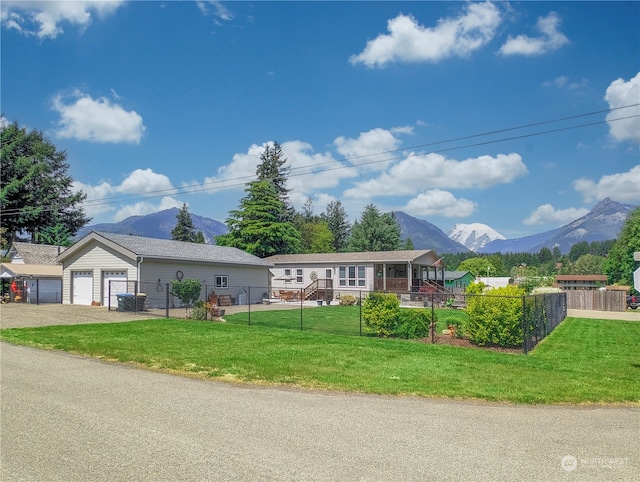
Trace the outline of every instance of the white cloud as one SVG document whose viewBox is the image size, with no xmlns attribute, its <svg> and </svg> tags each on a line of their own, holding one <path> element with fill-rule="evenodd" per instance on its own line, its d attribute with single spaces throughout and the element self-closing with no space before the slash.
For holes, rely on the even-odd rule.
<svg viewBox="0 0 640 482">
<path fill-rule="evenodd" d="M 477 203 L 463 198 L 457 199 L 451 192 L 435 189 L 419 194 L 408 202 L 402 210 L 413 216 L 426 216 L 465 217 L 471 215 L 477 210 Z"/>
<path fill-rule="evenodd" d="M 183 203 L 170 196 L 177 193 L 167 175 L 155 173 L 151 168 L 146 169 L 137 169 L 127 175 L 119 185 L 115 185 L 106 180 L 101 181 L 95 185 L 75 181 L 72 188 L 74 192 L 82 190 L 87 196 L 83 206 L 85 213 L 90 217 L 95 217 L 116 211 L 115 220 L 118 221 L 134 214 L 148 214 L 172 207 L 181 207 Z M 126 198 L 117 199 L 122 196 L 143 197 L 148 196 L 161 197 L 160 202 L 152 202 L 148 200 L 136 201 L 129 204 Z"/>
<path fill-rule="evenodd" d="M 371 68 L 382 67 L 389 62 L 416 62 L 429 61 L 434 62 L 453 56 L 464 57 L 488 43 L 494 37 L 495 32 L 501 21 L 500 13 L 497 7 L 488 1 L 484 3 L 467 3 L 463 14 L 455 18 L 440 19 L 434 28 L 420 26 L 414 17 L 401 14 L 388 21 L 387 27 L 389 34 L 382 34 L 367 43 L 366 47 L 361 53 L 350 58 L 352 64 L 362 63 Z"/>
<path fill-rule="evenodd" d="M 523 221 L 524 224 L 529 225 L 562 225 L 573 221 L 587 214 L 590 210 L 582 208 L 570 208 L 562 210 L 557 210 L 550 204 L 544 204 L 535 209 L 528 218 Z"/>
<path fill-rule="evenodd" d="M 573 182 L 574 189 L 582 194 L 584 201 L 589 203 L 599 201 L 608 198 L 618 202 L 640 204 L 640 165 L 636 165 L 627 172 L 602 176 L 597 182 L 584 178 L 580 178 Z"/>
<path fill-rule="evenodd" d="M 390 130 L 380 128 L 376 128 L 366 132 L 361 132 L 358 138 L 348 138 L 341 136 L 334 140 L 334 144 L 338 153 L 354 166 L 360 166 L 368 170 L 377 171 L 385 169 L 398 155 L 397 150 L 402 142 L 393 133 L 407 133 L 406 128 L 394 128 Z"/>
<path fill-rule="evenodd" d="M 219 23 L 217 19 L 228 21 L 233 19 L 233 15 L 220 1 L 212 0 L 198 0 L 196 3 L 199 9 L 204 16 L 209 16 L 214 17 L 214 20 L 218 25 Z"/>
<path fill-rule="evenodd" d="M 519 35 L 515 38 L 510 36 L 505 44 L 500 48 L 499 52 L 504 55 L 520 55 L 531 56 L 544 54 L 556 50 L 569 42 L 568 38 L 557 29 L 561 22 L 558 15 L 554 12 L 550 12 L 547 16 L 538 18 L 536 26 L 541 33 L 540 37 L 534 38 L 523 35 Z"/>
<path fill-rule="evenodd" d="M 611 136 L 618 141 L 629 140 L 640 144 L 640 116 L 640 106 L 636 105 L 640 102 L 640 71 L 636 76 L 628 81 L 620 78 L 612 82 L 606 90 L 605 100 L 609 103 L 609 108 L 614 109 L 634 104 L 636 104 L 632 107 L 621 109 L 611 112 L 607 115 L 606 119 L 609 124 Z M 637 116 L 632 118 L 616 121 L 614 119 L 632 116 Z"/>
<path fill-rule="evenodd" d="M 57 135 L 61 138 L 72 138 L 85 141 L 118 143 L 123 142 L 139 143 L 145 130 L 141 116 L 136 111 L 126 111 L 122 106 L 112 103 L 104 97 L 95 99 L 78 91 L 74 91 L 67 100 L 60 95 L 53 97 L 52 108 L 62 116 L 58 123 Z"/>
<path fill-rule="evenodd" d="M 302 141 L 295 140 L 285 142 L 281 144 L 284 155 L 291 170 L 288 181 L 287 187 L 292 190 L 290 196 L 293 204 L 301 207 L 307 197 L 316 190 L 329 188 L 337 186 L 342 178 L 358 176 L 356 169 L 343 162 L 336 160 L 330 153 L 315 153 L 311 145 Z M 246 153 L 239 153 L 234 155 L 231 163 L 219 168 L 216 175 L 207 177 L 203 180 L 202 188 L 214 191 L 225 189 L 234 189 L 243 190 L 246 183 L 256 179 L 256 170 L 267 143 L 260 145 L 252 144 Z"/>
<path fill-rule="evenodd" d="M 64 32 L 62 24 L 68 24 L 79 27 L 82 31 L 88 28 L 95 16 L 103 18 L 115 12 L 119 7 L 125 3 L 123 0 L 114 0 L 104 1 L 100 0 L 48 1 L 35 1 L 31 2 L 10 0 L 4 0 L 0 3 L 1 13 L 1 20 L 4 27 L 16 30 L 26 35 L 32 35 L 42 39 L 48 38 L 53 39 Z"/>
<path fill-rule="evenodd" d="M 377 178 L 359 182 L 352 188 L 344 192 L 345 196 L 356 197 L 392 196 L 413 195 L 427 188 L 460 189 L 483 189 L 500 184 L 508 183 L 528 173 L 520 155 L 514 153 L 506 154 L 500 154 L 494 157 L 488 156 L 482 156 L 461 161 L 449 159 L 440 154 L 430 153 L 428 154 L 411 154 L 401 161 L 395 164 Z"/>
</svg>

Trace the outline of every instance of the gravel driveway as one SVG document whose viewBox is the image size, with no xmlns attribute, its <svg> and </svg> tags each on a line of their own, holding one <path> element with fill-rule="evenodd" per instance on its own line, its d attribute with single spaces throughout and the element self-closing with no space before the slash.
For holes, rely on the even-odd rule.
<svg viewBox="0 0 640 482">
<path fill-rule="evenodd" d="M 45 304 L 8 303 L 0 305 L 0 328 L 15 328 L 57 325 L 66 325 L 100 323 L 113 323 L 156 318 L 164 318 L 166 314 L 164 310 L 137 312 L 131 312 L 111 310 L 104 306 L 94 306 L 63 304 Z M 257 304 L 250 307 L 252 311 L 283 309 L 300 309 L 300 305 L 296 303 L 278 303 L 269 305 Z M 249 310 L 248 305 L 224 307 L 227 314 Z M 170 310 L 170 315 L 179 318 L 185 318 L 185 308 L 177 308 Z M 318 306 L 315 302 L 306 303 L 304 308 L 313 308 Z M 331 308 L 325 306 L 324 309 Z"/>
</svg>

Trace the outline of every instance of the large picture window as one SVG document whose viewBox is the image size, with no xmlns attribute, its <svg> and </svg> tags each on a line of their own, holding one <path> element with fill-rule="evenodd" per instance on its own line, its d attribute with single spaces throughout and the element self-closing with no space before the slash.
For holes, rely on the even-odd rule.
<svg viewBox="0 0 640 482">
<path fill-rule="evenodd" d="M 339 284 L 340 287 L 366 287 L 366 267 L 363 265 L 351 265 L 349 266 L 339 266 L 338 272 Z"/>
</svg>

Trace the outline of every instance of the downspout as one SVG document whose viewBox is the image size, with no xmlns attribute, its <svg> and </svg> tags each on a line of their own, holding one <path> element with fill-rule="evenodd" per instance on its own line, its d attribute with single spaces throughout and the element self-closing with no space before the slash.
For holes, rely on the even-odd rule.
<svg viewBox="0 0 640 482">
<path fill-rule="evenodd" d="M 137 259 L 137 273 L 136 288 L 135 293 L 139 292 L 138 288 L 141 282 L 141 266 L 144 260 L 144 256 L 138 256 Z"/>
</svg>

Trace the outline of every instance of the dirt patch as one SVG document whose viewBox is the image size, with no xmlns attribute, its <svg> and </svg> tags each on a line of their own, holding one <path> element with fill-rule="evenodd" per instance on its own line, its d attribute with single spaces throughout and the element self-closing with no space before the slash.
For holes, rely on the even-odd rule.
<svg viewBox="0 0 640 482">
<path fill-rule="evenodd" d="M 435 344 L 454 346 L 498 352 L 505 353 L 519 354 L 523 352 L 521 348 L 507 348 L 487 346 L 480 346 L 471 342 L 471 341 L 465 338 L 456 338 L 449 335 L 441 335 L 436 335 Z M 422 338 L 420 341 L 424 343 L 432 344 L 431 336 L 426 338 Z"/>
</svg>

